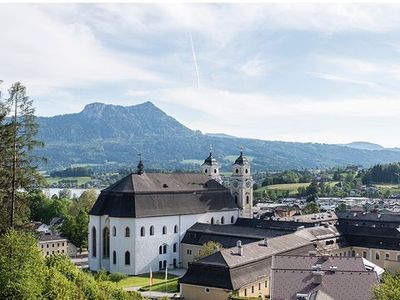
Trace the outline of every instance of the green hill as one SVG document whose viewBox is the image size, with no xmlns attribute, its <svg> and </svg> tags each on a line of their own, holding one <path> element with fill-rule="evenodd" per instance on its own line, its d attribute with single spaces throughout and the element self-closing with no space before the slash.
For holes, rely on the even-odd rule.
<svg viewBox="0 0 400 300">
<path fill-rule="evenodd" d="M 80 113 L 61 115 L 50 117 L 38 117 L 38 122 L 40 126 L 39 137 L 47 146 L 39 152 L 48 158 L 48 163 L 42 168 L 51 170 L 67 167 L 71 165 L 83 165 L 88 164 L 96 168 L 105 168 L 112 169 L 135 166 L 138 160 L 137 154 L 142 153 L 146 168 L 162 169 L 198 169 L 198 162 L 204 160 L 208 153 L 209 145 L 213 146 L 214 155 L 218 158 L 224 170 L 230 170 L 231 158 L 238 155 L 240 145 L 244 145 L 246 156 L 251 157 L 253 169 L 258 170 L 278 170 L 289 169 L 322 168 L 352 164 L 370 166 L 379 163 L 384 163 L 400 161 L 400 152 L 392 150 L 375 150 L 357 149 L 335 145 L 311 143 L 298 143 L 238 138 L 231 136 L 203 134 L 199 131 L 189 129 L 165 113 L 150 102 L 128 107 L 98 103 L 89 104 Z"/>
</svg>

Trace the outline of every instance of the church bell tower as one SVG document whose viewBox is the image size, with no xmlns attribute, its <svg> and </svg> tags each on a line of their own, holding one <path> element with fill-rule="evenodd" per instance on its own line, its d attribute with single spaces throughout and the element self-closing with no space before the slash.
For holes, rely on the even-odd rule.
<svg viewBox="0 0 400 300">
<path fill-rule="evenodd" d="M 222 181 L 219 170 L 219 165 L 217 161 L 212 155 L 212 149 L 210 146 L 210 150 L 209 155 L 201 166 L 201 170 L 202 174 L 206 175 L 213 179 L 222 184 Z"/>
<path fill-rule="evenodd" d="M 232 174 L 230 182 L 230 187 L 231 193 L 240 209 L 240 217 L 245 218 L 252 218 L 253 216 L 252 212 L 253 202 L 253 182 L 250 170 L 250 164 L 247 158 L 243 156 L 243 151 L 241 151 L 239 157 L 237 158 L 232 166 Z"/>
</svg>

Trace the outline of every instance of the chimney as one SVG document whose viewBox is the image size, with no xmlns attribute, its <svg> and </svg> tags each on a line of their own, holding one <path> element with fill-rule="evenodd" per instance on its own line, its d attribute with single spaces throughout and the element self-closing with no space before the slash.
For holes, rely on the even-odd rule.
<svg viewBox="0 0 400 300">
<path fill-rule="evenodd" d="M 266 246 L 268 246 L 268 239 L 265 237 L 263 241 L 263 245 Z"/>
<path fill-rule="evenodd" d="M 238 254 L 239 256 L 243 256 L 243 250 L 242 243 L 239 239 L 237 242 Z"/>
<path fill-rule="evenodd" d="M 338 267 L 336 266 L 331 266 L 330 269 L 331 272 L 335 273 L 337 271 Z"/>
<path fill-rule="evenodd" d="M 313 283 L 317 285 L 321 284 L 322 282 L 322 277 L 323 277 L 325 273 L 323 271 L 317 270 L 318 271 L 314 271 L 312 272 L 313 278 Z"/>
</svg>

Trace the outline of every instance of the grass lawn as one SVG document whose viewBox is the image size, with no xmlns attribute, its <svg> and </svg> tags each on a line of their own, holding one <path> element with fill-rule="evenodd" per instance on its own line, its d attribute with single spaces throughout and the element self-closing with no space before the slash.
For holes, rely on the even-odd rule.
<svg viewBox="0 0 400 300">
<path fill-rule="evenodd" d="M 54 183 L 57 183 L 62 180 L 77 180 L 79 185 L 83 184 L 91 180 L 91 177 L 47 177 L 45 178 L 48 184 L 50 185 Z"/>
<path fill-rule="evenodd" d="M 149 285 L 149 273 L 148 273 L 136 276 L 130 276 L 122 280 L 117 284 L 122 287 L 127 287 L 138 286 L 140 287 Z M 153 284 L 154 286 L 159 283 L 165 282 L 165 273 L 163 272 L 153 272 Z M 177 277 L 174 275 L 169 274 L 168 276 L 168 280 L 175 278 Z"/>
<path fill-rule="evenodd" d="M 163 292 L 172 293 L 178 292 L 179 290 L 178 278 L 173 278 L 175 279 L 170 279 L 166 282 L 164 281 L 160 281 L 162 282 L 153 285 L 151 289 L 153 291 Z M 143 287 L 139 290 L 144 291 L 149 291 L 150 289 L 150 287 L 148 285 Z"/>
</svg>

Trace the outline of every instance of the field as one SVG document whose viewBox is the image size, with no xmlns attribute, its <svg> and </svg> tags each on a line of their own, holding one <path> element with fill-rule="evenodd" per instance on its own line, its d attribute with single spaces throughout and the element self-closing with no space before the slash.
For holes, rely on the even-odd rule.
<svg viewBox="0 0 400 300">
<path fill-rule="evenodd" d="M 91 177 L 45 177 L 46 180 L 49 185 L 56 183 L 57 183 L 62 180 L 77 180 L 79 185 L 83 184 L 91 180 Z"/>
<path fill-rule="evenodd" d="M 149 285 L 149 273 L 145 274 L 144 274 L 136 276 L 130 276 L 124 279 L 119 282 L 119 286 L 124 287 L 132 287 L 134 286 L 139 287 L 143 287 Z M 163 272 L 153 272 L 153 287 L 156 288 L 156 285 L 160 284 L 165 282 L 165 273 Z M 168 282 L 171 278 L 172 279 L 177 277 L 173 275 L 168 275 Z M 171 286 L 173 285 L 171 282 Z"/>
<path fill-rule="evenodd" d="M 289 194 L 292 195 L 296 194 L 299 187 L 306 187 L 311 183 L 290 183 L 288 184 L 278 184 L 261 187 L 254 192 L 255 196 L 261 196 L 265 190 L 272 190 L 289 191 Z"/>
</svg>

